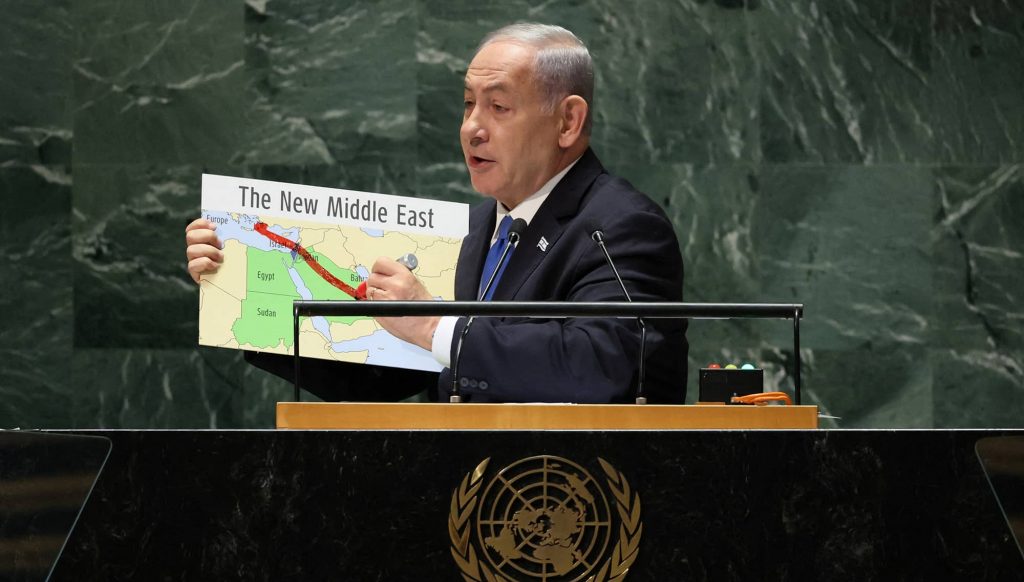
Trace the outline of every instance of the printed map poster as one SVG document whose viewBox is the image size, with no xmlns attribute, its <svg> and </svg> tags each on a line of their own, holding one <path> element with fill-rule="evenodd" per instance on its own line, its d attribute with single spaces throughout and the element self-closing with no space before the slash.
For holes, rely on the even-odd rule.
<svg viewBox="0 0 1024 582">
<path fill-rule="evenodd" d="M 466 204 L 205 174 L 202 178 L 202 216 L 217 225 L 216 232 L 223 244 L 224 262 L 218 272 L 202 276 L 200 284 L 199 345 L 287 354 L 293 354 L 292 301 L 297 300 L 355 300 L 348 294 L 367 278 L 374 261 L 382 255 L 396 259 L 410 252 L 419 260 L 415 273 L 435 298 L 450 300 L 454 297 L 454 273 L 461 242 L 468 230 L 468 208 Z M 304 317 L 300 326 L 301 356 L 433 371 L 442 369 L 429 352 L 393 337 L 369 317 Z"/>
</svg>

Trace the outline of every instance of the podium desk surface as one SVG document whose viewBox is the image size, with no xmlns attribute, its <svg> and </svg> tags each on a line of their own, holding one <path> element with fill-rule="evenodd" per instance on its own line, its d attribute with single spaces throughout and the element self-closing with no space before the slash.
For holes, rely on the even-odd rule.
<svg viewBox="0 0 1024 582">
<path fill-rule="evenodd" d="M 818 429 L 818 411 L 816 406 L 670 405 L 517 404 L 429 403 L 328 403 L 278 402 L 276 413 L 276 427 L 281 429 L 414 430 L 640 430 L 733 429 Z"/>
</svg>

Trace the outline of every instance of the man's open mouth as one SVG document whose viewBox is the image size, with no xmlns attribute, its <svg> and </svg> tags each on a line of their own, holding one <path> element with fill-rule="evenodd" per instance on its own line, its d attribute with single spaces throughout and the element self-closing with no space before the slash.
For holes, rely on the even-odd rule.
<svg viewBox="0 0 1024 582">
<path fill-rule="evenodd" d="M 494 163 L 494 160 L 492 160 L 478 156 L 469 156 L 469 166 L 472 168 L 478 168 L 486 165 L 490 163 Z"/>
</svg>

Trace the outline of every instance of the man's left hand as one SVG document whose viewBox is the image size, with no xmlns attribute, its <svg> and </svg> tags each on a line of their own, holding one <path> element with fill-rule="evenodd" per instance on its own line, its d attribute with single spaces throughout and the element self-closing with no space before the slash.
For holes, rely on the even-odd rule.
<svg viewBox="0 0 1024 582">
<path fill-rule="evenodd" d="M 407 267 L 392 259 L 385 257 L 381 257 L 376 260 L 367 281 L 366 295 L 368 300 L 376 301 L 389 300 L 432 300 L 433 298 L 419 280 Z M 433 335 L 440 317 L 422 317 L 376 317 L 376 321 L 387 331 L 398 338 L 431 351 Z"/>
</svg>

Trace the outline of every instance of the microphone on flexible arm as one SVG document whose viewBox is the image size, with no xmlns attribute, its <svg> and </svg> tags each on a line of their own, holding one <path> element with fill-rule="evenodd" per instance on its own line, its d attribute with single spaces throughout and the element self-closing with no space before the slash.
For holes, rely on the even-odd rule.
<svg viewBox="0 0 1024 582">
<path fill-rule="evenodd" d="M 518 243 L 522 233 L 528 225 L 524 219 L 516 218 L 511 222 L 507 236 L 508 240 L 485 286 L 479 295 L 477 301 L 482 301 L 489 293 L 504 265 L 509 255 Z M 459 377 L 458 372 L 462 346 L 470 328 L 476 317 L 470 315 L 459 337 L 451 369 L 452 373 L 452 387 L 449 402 L 458 403 L 462 401 L 459 391 Z"/>
<path fill-rule="evenodd" d="M 642 317 L 637 317 L 637 323 L 641 333 L 640 341 L 637 394 L 635 401 L 636 404 L 646 404 L 647 400 L 644 394 L 645 360 L 646 327 Z M 620 286 L 627 302 L 633 302 L 615 265 L 607 249 L 604 239 L 604 233 L 599 229 L 595 229 L 591 234 L 591 238 L 599 245 L 611 270 Z"/>
</svg>

